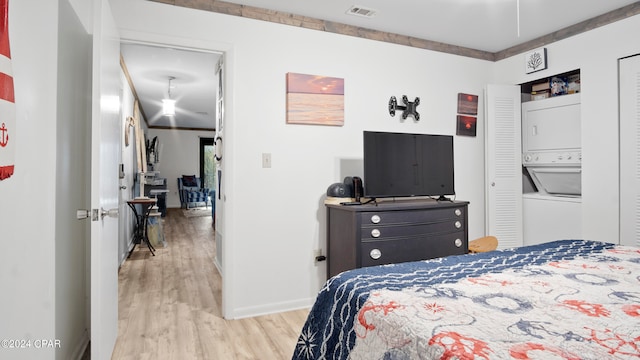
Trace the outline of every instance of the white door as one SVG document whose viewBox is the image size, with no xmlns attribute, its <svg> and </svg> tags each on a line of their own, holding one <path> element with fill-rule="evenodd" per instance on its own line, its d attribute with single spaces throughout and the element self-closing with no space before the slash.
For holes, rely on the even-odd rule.
<svg viewBox="0 0 640 360">
<path fill-rule="evenodd" d="M 91 153 L 91 209 L 96 212 L 118 208 L 118 158 L 120 149 L 119 138 L 119 113 L 120 105 L 119 90 L 120 71 L 119 67 L 120 41 L 109 5 L 108 0 L 94 0 L 93 68 L 92 81 L 92 120 Z M 91 359 L 111 359 L 117 335 L 118 303 L 118 217 L 104 217 L 100 214 L 96 220 L 92 218 L 91 227 L 91 321 Z"/>
<path fill-rule="evenodd" d="M 216 136 L 214 144 L 215 149 L 216 171 L 215 198 L 211 200 L 215 202 L 215 230 L 216 252 L 215 263 L 223 279 L 222 284 L 222 314 L 224 318 L 228 318 L 231 311 L 230 301 L 227 300 L 231 292 L 229 282 L 224 280 L 229 278 L 224 270 L 226 265 L 224 261 L 224 255 L 225 251 L 223 247 L 224 231 L 224 196 L 221 191 L 224 189 L 223 176 L 224 172 L 223 165 L 223 153 L 224 148 L 222 139 L 224 134 L 224 119 L 225 76 L 224 66 L 225 54 L 219 60 L 216 66 L 216 73 L 218 80 L 218 87 L 216 95 Z"/>
<path fill-rule="evenodd" d="M 522 204 L 521 115 L 520 87 L 511 85 L 488 85 L 485 92 L 486 108 L 485 166 L 486 170 L 486 234 L 498 237 L 500 248 L 523 246 Z"/>
<path fill-rule="evenodd" d="M 619 60 L 620 112 L 620 150 L 620 243 L 624 245 L 631 245 L 640 246 L 640 55 Z"/>
</svg>

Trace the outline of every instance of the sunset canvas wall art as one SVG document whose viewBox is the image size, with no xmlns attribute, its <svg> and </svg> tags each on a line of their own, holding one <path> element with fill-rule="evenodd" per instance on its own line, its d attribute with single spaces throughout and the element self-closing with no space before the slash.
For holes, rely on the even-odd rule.
<svg viewBox="0 0 640 360">
<path fill-rule="evenodd" d="M 344 126 L 344 79 L 332 77 L 292 73 L 287 73 L 286 79 L 287 87 L 287 124 L 310 124 L 340 126 Z"/>
</svg>

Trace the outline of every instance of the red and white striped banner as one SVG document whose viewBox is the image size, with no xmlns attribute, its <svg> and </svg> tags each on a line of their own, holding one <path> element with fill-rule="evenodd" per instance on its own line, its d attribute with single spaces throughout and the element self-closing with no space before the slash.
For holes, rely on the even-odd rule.
<svg viewBox="0 0 640 360">
<path fill-rule="evenodd" d="M 0 0 L 0 105 L 0 180 L 8 178 L 14 173 L 15 161 L 15 140 L 16 114 L 13 75 L 11 60 L 10 47 L 8 29 L 8 0 Z"/>
</svg>

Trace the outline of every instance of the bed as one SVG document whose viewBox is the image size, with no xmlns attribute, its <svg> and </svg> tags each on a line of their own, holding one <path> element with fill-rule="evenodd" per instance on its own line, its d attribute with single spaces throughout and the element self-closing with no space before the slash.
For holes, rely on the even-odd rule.
<svg viewBox="0 0 640 360">
<path fill-rule="evenodd" d="M 293 355 L 293 360 L 312 359 L 565 359 L 640 359 L 640 248 L 583 240 L 562 240 L 539 245 L 421 261 L 356 269 L 344 272 L 328 280 L 319 293 L 299 336 Z"/>
</svg>

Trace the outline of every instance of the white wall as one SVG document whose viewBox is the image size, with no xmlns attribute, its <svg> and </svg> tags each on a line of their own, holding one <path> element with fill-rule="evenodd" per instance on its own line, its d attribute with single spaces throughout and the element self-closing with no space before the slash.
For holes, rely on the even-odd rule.
<svg viewBox="0 0 640 360">
<path fill-rule="evenodd" d="M 12 1 L 9 8 L 9 31 L 11 46 L 16 104 L 17 128 L 13 138 L 16 143 L 15 171 L 13 176 L 0 182 L 0 219 L 3 250 L 0 254 L 0 282 L 4 290 L 0 300 L 0 316 L 3 320 L 0 326 L 0 339 L 54 338 L 54 311 L 55 273 L 54 269 L 55 239 L 55 219 L 53 215 L 55 208 L 56 172 L 56 99 L 57 63 L 57 20 L 58 2 L 41 0 L 28 3 Z M 33 351 L 12 351 L 9 356 L 19 359 L 35 359 Z M 34 6 L 40 9 L 36 12 L 32 11 Z"/>
<path fill-rule="evenodd" d="M 518 84 L 576 69 L 581 69 L 582 155 L 582 212 L 582 237 L 588 239 L 619 243 L 619 205 L 618 106 L 618 58 L 640 53 L 640 42 L 632 40 L 634 34 L 640 33 L 640 14 L 621 21 L 546 46 L 548 57 L 548 69 L 528 75 L 524 74 L 524 55 L 515 56 L 496 63 L 494 82 Z"/>
<path fill-rule="evenodd" d="M 133 233 L 135 230 L 135 220 L 129 207 L 123 202 L 136 196 L 134 183 L 136 178 L 137 169 L 136 140 L 134 127 L 129 126 L 127 119 L 133 115 L 134 99 L 133 93 L 123 72 L 122 71 L 120 80 L 122 89 L 121 108 L 121 141 L 122 147 L 121 152 L 122 165 L 124 172 L 124 178 L 119 179 L 121 203 L 119 218 L 119 244 L 118 248 L 119 258 L 119 264 L 123 263 L 128 255 L 130 250 L 133 245 Z M 129 132 L 129 145 L 125 146 L 125 131 Z"/>
<path fill-rule="evenodd" d="M 169 192 L 167 198 L 167 208 L 180 208 L 180 201 L 178 193 L 177 178 L 183 175 L 194 175 L 199 176 L 200 138 L 212 138 L 216 135 L 214 131 L 178 130 L 148 129 L 148 138 L 152 139 L 157 136 L 161 148 L 159 165 L 155 168 L 160 172 L 160 177 L 167 178 L 167 185 Z"/>
<path fill-rule="evenodd" d="M 88 343 L 89 337 L 87 329 L 88 319 L 87 312 L 81 309 L 88 309 L 88 295 L 89 274 L 86 261 L 89 247 L 86 241 L 88 237 L 89 221 L 77 221 L 75 210 L 89 206 L 90 159 L 86 150 L 90 147 L 90 106 L 88 95 L 91 91 L 89 74 L 91 67 L 91 40 L 68 1 L 60 1 L 59 39 L 57 131 L 55 211 L 56 226 L 55 231 L 55 337 L 65 342 L 65 346 L 56 350 L 56 359 L 73 359 L 81 354 Z"/>
<path fill-rule="evenodd" d="M 325 211 L 322 203 L 327 186 L 349 175 L 362 175 L 362 131 L 366 129 L 444 134 L 455 134 L 457 92 L 481 95 L 483 86 L 489 81 L 493 63 L 383 43 L 138 0 L 134 1 L 113 0 L 113 11 L 123 38 L 214 50 L 226 51 L 226 119 L 224 130 L 223 220 L 225 265 L 225 307 L 230 317 L 246 316 L 310 305 L 325 278 L 325 265 L 314 266 L 312 249 L 325 247 Z M 341 127 L 290 125 L 285 124 L 285 77 L 288 71 L 345 78 L 345 125 Z M 470 201 L 470 237 L 484 235 L 483 137 L 455 137 L 456 163 L 456 187 L 458 199 Z M 421 97 L 421 122 L 390 117 L 386 108 L 391 95 L 397 96 Z M 262 169 L 261 153 L 272 153 L 272 169 Z M 480 115 L 478 134 L 484 133 Z"/>
</svg>

